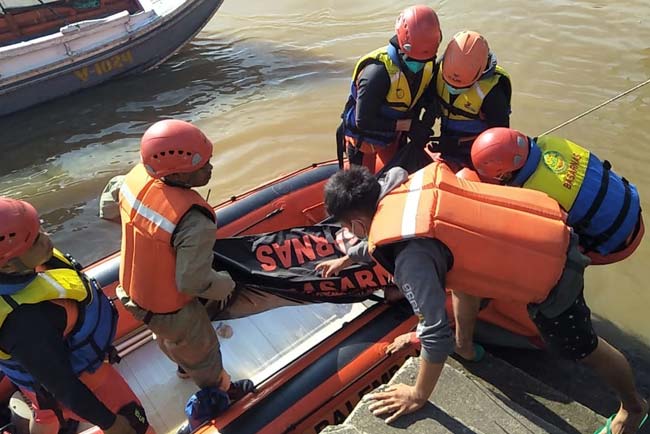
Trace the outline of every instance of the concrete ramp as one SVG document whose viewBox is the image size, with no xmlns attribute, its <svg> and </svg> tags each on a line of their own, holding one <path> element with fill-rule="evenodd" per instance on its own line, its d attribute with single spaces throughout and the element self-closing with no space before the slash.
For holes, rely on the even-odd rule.
<svg viewBox="0 0 650 434">
<path fill-rule="evenodd" d="M 502 360 L 487 355 L 481 363 L 481 371 L 489 374 L 480 376 L 470 372 L 452 358 L 445 366 L 435 391 L 425 406 L 415 413 L 404 416 L 388 426 L 383 419 L 373 416 L 368 409 L 368 401 L 362 400 L 342 425 L 326 427 L 322 434 L 394 434 L 406 432 L 420 434 L 575 434 L 593 431 L 604 422 L 603 418 L 587 408 L 571 400 Z M 420 360 L 414 358 L 407 361 L 388 384 L 398 383 L 414 385 Z M 503 382 L 491 382 L 489 376 L 498 376 Z M 493 383 L 505 384 L 510 385 L 501 389 Z"/>
</svg>

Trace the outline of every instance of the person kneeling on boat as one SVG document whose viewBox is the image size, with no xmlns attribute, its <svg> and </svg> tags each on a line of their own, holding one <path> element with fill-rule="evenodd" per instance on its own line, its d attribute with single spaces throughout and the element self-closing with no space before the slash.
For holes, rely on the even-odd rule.
<svg viewBox="0 0 650 434">
<path fill-rule="evenodd" d="M 363 56 L 356 64 L 353 74 L 350 92 L 342 114 L 342 122 L 337 131 L 337 147 L 340 165 L 343 163 L 343 152 L 347 153 L 349 164 L 367 166 L 374 173 L 379 172 L 395 155 L 398 150 L 406 144 L 407 137 L 423 133 L 428 138 L 432 133 L 433 118 L 430 125 L 420 123 L 419 119 L 425 94 L 434 76 L 435 59 L 442 36 L 438 18 L 434 10 L 425 5 L 416 5 L 404 9 L 397 19 L 395 25 L 395 35 L 387 45 Z M 422 166 L 430 161 L 424 150 L 425 139 L 420 149 Z"/>
<path fill-rule="evenodd" d="M 584 269 L 590 260 L 580 253 L 576 236 L 564 220 L 565 215 L 555 200 L 540 192 L 498 186 L 461 180 L 444 164 L 436 162 L 403 179 L 381 198 L 382 186 L 367 169 L 359 167 L 337 172 L 325 185 L 325 204 L 329 214 L 358 237 L 368 239 L 368 250 L 374 259 L 392 274 L 396 283 L 421 319 L 421 353 L 419 373 L 414 386 L 395 384 L 383 392 L 370 394 L 370 409 L 376 415 L 388 414 L 388 422 L 422 407 L 433 392 L 448 354 L 453 350 L 453 340 L 445 309 L 445 285 L 454 290 L 483 298 L 499 299 L 528 304 L 530 316 L 549 348 L 565 358 L 577 360 L 594 369 L 619 395 L 622 405 L 610 423 L 613 432 L 634 433 L 648 411 L 648 403 L 638 394 L 630 365 L 622 354 L 597 335 L 592 326 L 589 309 L 584 300 Z"/>
<path fill-rule="evenodd" d="M 440 62 L 434 82 L 437 98 L 435 103 L 440 105 L 441 121 L 441 137 L 430 145 L 430 151 L 440 152 L 448 164 L 453 164 L 463 167 L 471 167 L 470 150 L 472 142 L 477 135 L 491 127 L 508 127 L 511 110 L 511 82 L 508 74 L 497 62 L 497 58 L 490 50 L 487 40 L 477 32 L 463 31 L 456 34 L 449 43 Z"/>
<path fill-rule="evenodd" d="M 0 313 L 0 368 L 31 402 L 34 410 L 31 433 L 56 433 L 66 419 L 85 420 L 98 426 L 107 434 L 143 434 L 148 426 L 144 412 L 138 400 L 124 380 L 115 369 L 104 361 L 111 348 L 117 325 L 117 311 L 95 282 L 89 281 L 78 269 L 78 264 L 54 249 L 49 238 L 41 229 L 37 211 L 27 202 L 0 197 L 0 293 L 2 297 Z"/>
<path fill-rule="evenodd" d="M 152 125 L 142 136 L 140 152 L 142 161 L 127 174 L 119 193 L 122 235 L 120 277 L 116 293 L 128 311 L 145 323 L 155 333 L 161 350 L 187 374 L 199 388 L 217 388 L 228 393 L 232 400 L 253 389 L 250 380 L 232 381 L 223 367 L 219 343 L 205 307 L 198 297 L 226 306 L 236 285 L 227 272 L 217 272 L 212 268 L 213 252 L 217 226 L 215 213 L 210 205 L 192 188 L 207 185 L 212 173 L 211 157 L 213 145 L 199 128 L 181 120 L 163 120 Z"/>
<path fill-rule="evenodd" d="M 479 135 L 472 147 L 471 156 L 475 167 L 482 181 L 542 191 L 557 201 L 568 214 L 567 222 L 579 236 L 583 252 L 592 259 L 592 264 L 605 264 L 617 262 L 630 256 L 640 244 L 644 231 L 639 195 L 636 186 L 614 172 L 609 162 L 601 160 L 588 150 L 566 139 L 552 136 L 528 137 L 517 130 L 506 128 L 492 128 Z"/>
</svg>

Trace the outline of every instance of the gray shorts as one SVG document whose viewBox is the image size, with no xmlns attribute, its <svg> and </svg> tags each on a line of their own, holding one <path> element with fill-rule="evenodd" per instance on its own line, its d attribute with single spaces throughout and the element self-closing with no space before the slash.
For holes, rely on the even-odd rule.
<svg viewBox="0 0 650 434">
<path fill-rule="evenodd" d="M 580 252 L 578 236 L 572 231 L 571 233 L 569 246 L 567 250 L 567 258 L 563 272 L 558 282 L 551 290 L 547 298 L 539 304 L 528 304 L 528 310 L 532 319 L 539 311 L 548 318 L 553 318 L 558 316 L 571 307 L 582 293 L 584 288 L 584 270 L 590 264 L 591 260 Z"/>
</svg>

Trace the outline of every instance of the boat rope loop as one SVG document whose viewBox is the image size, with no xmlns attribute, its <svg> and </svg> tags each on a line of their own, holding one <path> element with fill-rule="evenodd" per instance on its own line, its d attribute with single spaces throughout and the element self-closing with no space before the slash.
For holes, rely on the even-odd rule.
<svg viewBox="0 0 650 434">
<path fill-rule="evenodd" d="M 595 111 L 616 100 L 635 91 L 640 88 L 650 83 L 650 78 L 645 81 L 601 103 L 578 115 L 568 120 L 545 132 L 539 135 L 541 136 L 546 135 L 575 121 Z"/>
</svg>

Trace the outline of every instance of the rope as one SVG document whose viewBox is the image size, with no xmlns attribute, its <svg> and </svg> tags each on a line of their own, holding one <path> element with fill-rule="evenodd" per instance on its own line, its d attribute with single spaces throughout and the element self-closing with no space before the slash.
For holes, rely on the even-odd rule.
<svg viewBox="0 0 650 434">
<path fill-rule="evenodd" d="M 650 83 L 650 79 L 647 80 L 611 98 L 568 120 L 545 132 L 539 135 L 541 136 L 546 135 L 575 121 L 589 114 L 622 97 Z"/>
</svg>

